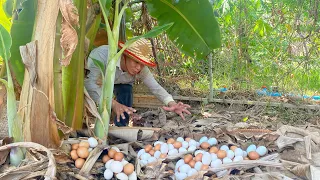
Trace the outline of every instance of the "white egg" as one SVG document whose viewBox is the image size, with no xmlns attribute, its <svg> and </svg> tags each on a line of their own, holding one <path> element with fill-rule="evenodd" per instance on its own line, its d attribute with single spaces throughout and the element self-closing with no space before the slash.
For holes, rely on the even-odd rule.
<svg viewBox="0 0 320 180">
<path fill-rule="evenodd" d="M 133 171 L 133 173 L 128 176 L 129 180 L 137 180 L 137 175 L 135 171 Z"/>
<path fill-rule="evenodd" d="M 161 149 L 160 150 L 162 154 L 164 154 L 168 153 L 169 149 L 168 144 L 165 143 L 161 145 Z"/>
<path fill-rule="evenodd" d="M 182 143 L 184 140 L 184 138 L 180 137 L 178 137 L 176 141 L 178 141 Z"/>
<path fill-rule="evenodd" d="M 104 172 L 104 178 L 108 180 L 112 179 L 113 175 L 113 173 L 110 169 L 106 169 Z"/>
<path fill-rule="evenodd" d="M 160 141 L 156 141 L 154 144 L 155 147 L 157 144 L 162 144 L 164 143 Z"/>
<path fill-rule="evenodd" d="M 194 154 L 195 156 L 200 153 L 204 154 L 204 151 L 202 150 L 197 150 L 197 152 L 196 150 Z"/>
<path fill-rule="evenodd" d="M 160 157 L 161 153 L 160 151 L 156 151 L 154 154 L 154 157 L 158 159 Z"/>
<path fill-rule="evenodd" d="M 235 154 L 232 150 L 228 150 L 227 153 L 227 157 L 230 157 L 228 158 L 233 159 L 235 155 Z"/>
<path fill-rule="evenodd" d="M 196 146 L 190 146 L 188 149 L 189 152 L 193 152 L 197 149 Z"/>
<path fill-rule="evenodd" d="M 243 157 L 247 157 L 247 152 L 245 151 L 243 151 Z"/>
<path fill-rule="evenodd" d="M 115 173 L 119 173 L 122 172 L 123 168 L 123 164 L 122 166 L 121 162 L 117 161 L 113 161 L 110 165 L 110 170 Z"/>
<path fill-rule="evenodd" d="M 112 159 L 110 159 L 110 160 L 106 162 L 105 167 L 106 169 L 110 169 L 111 168 L 110 164 L 111 166 L 111 162 L 112 164 L 114 160 Z"/>
<path fill-rule="evenodd" d="M 89 137 L 91 138 L 88 138 L 88 142 L 90 147 L 93 148 L 94 148 L 98 145 L 98 141 L 93 137 Z"/>
<path fill-rule="evenodd" d="M 177 170 L 181 165 L 185 164 L 184 161 L 184 159 L 180 159 L 179 162 L 178 160 L 175 166 L 175 170 Z"/>
<path fill-rule="evenodd" d="M 118 152 L 120 152 L 120 149 L 118 147 L 114 146 L 110 148 L 113 149 L 117 151 Z"/>
<path fill-rule="evenodd" d="M 217 160 L 212 161 L 210 165 L 212 168 L 217 168 L 221 166 L 222 165 L 222 161 L 219 159 L 215 159 Z"/>
<path fill-rule="evenodd" d="M 169 151 L 173 149 L 174 149 L 176 148 L 172 145 L 174 144 L 168 144 L 168 147 Z"/>
<path fill-rule="evenodd" d="M 172 149 L 171 150 L 170 149 L 168 153 L 169 157 L 170 155 L 174 155 L 178 154 L 178 150 L 176 149 Z"/>
<path fill-rule="evenodd" d="M 194 169 L 197 169 L 195 170 L 200 171 L 203 165 L 202 162 L 198 161 L 198 163 L 197 161 L 194 167 Z"/>
<path fill-rule="evenodd" d="M 210 146 L 216 145 L 217 143 L 217 139 L 215 138 L 211 138 L 207 140 L 209 141 L 207 142 L 211 145 Z"/>
<path fill-rule="evenodd" d="M 151 163 L 156 162 L 158 160 L 154 157 L 151 157 L 147 160 L 148 164 Z"/>
<path fill-rule="evenodd" d="M 139 161 L 142 167 L 143 166 L 144 166 L 148 164 L 148 161 L 146 160 L 141 160 Z"/>
<path fill-rule="evenodd" d="M 141 155 L 145 153 L 145 149 L 142 149 L 138 151 L 137 156 L 139 159 Z"/>
<path fill-rule="evenodd" d="M 198 142 L 196 142 L 196 147 L 199 148 L 200 147 L 200 143 Z"/>
<path fill-rule="evenodd" d="M 231 163 L 232 161 L 229 157 L 225 157 L 224 159 L 223 157 L 223 164 Z"/>
<path fill-rule="evenodd" d="M 179 180 L 185 180 L 183 179 L 187 178 L 187 174 L 186 173 L 176 172 L 175 175 L 176 179 Z"/>
<path fill-rule="evenodd" d="M 124 173 L 118 173 L 116 176 L 117 179 L 122 180 L 128 180 L 128 176 Z"/>
<path fill-rule="evenodd" d="M 259 146 L 256 150 L 257 153 L 261 156 L 263 156 L 267 154 L 267 148 L 264 146 Z"/>
<path fill-rule="evenodd" d="M 145 153 L 141 155 L 141 159 L 144 160 L 148 161 L 147 160 L 152 156 L 148 153 Z"/>
<path fill-rule="evenodd" d="M 200 138 L 199 142 L 200 144 L 204 142 L 207 142 L 208 141 L 208 137 L 204 136 L 201 138 Z"/>
<path fill-rule="evenodd" d="M 196 169 L 192 168 L 188 173 L 188 177 L 192 176 L 197 174 L 198 172 Z"/>
<path fill-rule="evenodd" d="M 213 153 L 211 153 L 211 158 L 213 162 L 215 160 L 218 159 L 217 154 Z"/>
<path fill-rule="evenodd" d="M 243 150 L 240 148 L 236 148 L 234 152 L 235 156 L 243 156 Z"/>
<path fill-rule="evenodd" d="M 180 147 L 179 149 L 179 153 L 183 153 L 187 152 L 187 149 L 183 147 Z"/>
<path fill-rule="evenodd" d="M 249 146 L 248 147 L 246 151 L 248 153 L 252 151 L 256 151 L 257 147 L 256 149 L 256 145 L 252 144 Z"/>
<path fill-rule="evenodd" d="M 202 159 L 202 163 L 205 165 L 209 165 L 211 163 L 212 159 L 210 154 L 206 152 L 206 153 L 203 154 Z"/>
<path fill-rule="evenodd" d="M 191 169 L 191 168 L 188 164 L 184 164 L 179 167 L 180 172 L 184 173 L 188 173 Z"/>
<path fill-rule="evenodd" d="M 183 146 L 186 150 L 189 146 L 189 142 L 185 141 L 182 142 L 182 148 Z"/>
<path fill-rule="evenodd" d="M 238 162 L 243 160 L 243 156 L 235 156 L 233 160 L 233 162 Z"/>
<path fill-rule="evenodd" d="M 90 148 L 89 147 L 88 152 L 91 152 L 93 149 L 94 148 Z"/>
<path fill-rule="evenodd" d="M 127 161 L 123 158 L 121 162 L 123 166 L 124 166 L 130 162 Z"/>
<path fill-rule="evenodd" d="M 226 145 L 222 145 L 220 148 L 220 150 L 223 150 L 227 152 L 229 149 L 230 148 Z"/>
<path fill-rule="evenodd" d="M 195 140 L 191 139 L 189 142 L 189 147 L 194 146 L 196 147 L 197 143 Z"/>
</svg>

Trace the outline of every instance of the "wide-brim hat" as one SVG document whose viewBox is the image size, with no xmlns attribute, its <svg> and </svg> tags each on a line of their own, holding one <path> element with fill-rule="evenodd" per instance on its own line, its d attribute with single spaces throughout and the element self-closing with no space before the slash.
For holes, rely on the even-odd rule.
<svg viewBox="0 0 320 180">
<path fill-rule="evenodd" d="M 150 41 L 146 39 L 142 38 L 136 41 L 125 50 L 124 51 L 123 53 L 134 60 L 143 64 L 150 67 L 155 67 L 156 65 L 154 58 L 152 54 L 152 45 Z M 118 43 L 119 48 L 122 48 L 124 45 L 123 41 Z"/>
</svg>

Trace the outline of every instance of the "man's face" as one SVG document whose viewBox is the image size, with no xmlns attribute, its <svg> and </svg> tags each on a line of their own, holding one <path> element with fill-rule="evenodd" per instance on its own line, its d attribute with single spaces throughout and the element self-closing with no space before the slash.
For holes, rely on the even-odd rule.
<svg viewBox="0 0 320 180">
<path fill-rule="evenodd" d="M 127 56 L 125 57 L 126 59 L 127 72 L 131 75 L 135 75 L 137 74 L 143 69 L 144 65 L 138 62 Z"/>
</svg>

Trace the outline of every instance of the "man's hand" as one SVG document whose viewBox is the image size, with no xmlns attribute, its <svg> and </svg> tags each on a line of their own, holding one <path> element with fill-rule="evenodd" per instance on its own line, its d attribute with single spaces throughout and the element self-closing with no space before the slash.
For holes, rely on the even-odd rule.
<svg viewBox="0 0 320 180">
<path fill-rule="evenodd" d="M 135 112 L 137 111 L 134 108 L 125 106 L 125 105 L 119 103 L 115 100 L 113 100 L 112 103 L 112 108 L 115 113 L 116 113 L 117 117 L 117 121 L 120 122 L 120 117 L 121 115 L 122 119 L 126 119 L 125 118 L 124 112 L 125 112 L 129 115 L 134 113 Z"/>
<path fill-rule="evenodd" d="M 177 103 L 173 101 L 171 103 L 170 101 L 168 105 L 169 107 L 164 106 L 163 108 L 165 111 L 169 111 L 177 113 L 184 121 L 185 119 L 183 113 L 183 112 L 190 115 L 191 114 L 187 109 L 187 108 L 191 108 L 191 106 L 187 104 L 183 104 L 182 102 Z"/>
</svg>

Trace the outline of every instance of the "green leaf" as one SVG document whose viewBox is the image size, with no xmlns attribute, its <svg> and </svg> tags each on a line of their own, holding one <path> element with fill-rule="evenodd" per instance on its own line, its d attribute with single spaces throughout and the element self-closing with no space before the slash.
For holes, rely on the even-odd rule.
<svg viewBox="0 0 320 180">
<path fill-rule="evenodd" d="M 0 8 L 1 6 L 0 11 L 0 24 L 8 31 L 10 31 L 11 25 L 10 18 L 8 18 L 5 12 L 2 7 L 5 6 L 5 1 L 0 1 L 1 2 L 0 6 L 1 4 Z"/>
<path fill-rule="evenodd" d="M 2 6 L 5 13 L 7 17 L 10 17 L 8 18 L 12 17 L 13 5 L 13 0 L 6 0 L 3 4 Z"/>
<path fill-rule="evenodd" d="M 33 34 L 34 24 L 36 13 L 37 5 L 37 1 L 31 0 L 27 0 L 22 4 L 23 8 L 21 12 L 20 12 L 18 16 L 18 20 L 13 20 L 13 22 L 11 30 L 12 42 L 13 40 L 11 51 L 12 56 L 10 60 L 10 62 L 12 69 L 13 73 L 15 76 L 19 84 L 22 85 L 24 77 L 24 65 L 21 58 L 19 47 L 28 43 L 31 42 L 32 36 Z"/>
<path fill-rule="evenodd" d="M 129 43 L 131 43 L 141 38 L 151 38 L 156 36 L 169 29 L 174 23 L 167 23 L 169 24 L 165 24 L 160 26 L 155 27 L 145 34 L 131 38 L 128 42 Z"/>
<path fill-rule="evenodd" d="M 0 56 L 5 60 L 3 61 L 7 61 L 10 56 L 10 48 L 12 44 L 11 38 L 9 33 L 0 23 Z"/>
<path fill-rule="evenodd" d="M 186 54 L 193 57 L 195 54 L 197 58 L 205 58 L 212 50 L 221 46 L 221 40 L 219 27 L 214 15 L 212 7 L 208 0 L 181 0 L 177 3 L 173 4 L 171 0 L 147 0 L 147 5 L 149 13 L 158 20 L 158 24 L 162 25 L 174 22 L 174 24 L 171 28 L 166 31 L 170 39 Z"/>
<path fill-rule="evenodd" d="M 99 68 L 102 74 L 103 75 L 105 71 L 105 67 L 103 63 L 100 61 L 94 58 L 90 57 L 93 61 L 94 65 Z"/>
<path fill-rule="evenodd" d="M 112 4 L 112 0 L 99 0 L 100 6 L 101 7 L 102 7 L 104 11 L 106 16 L 109 16 L 110 11 Z"/>
</svg>

